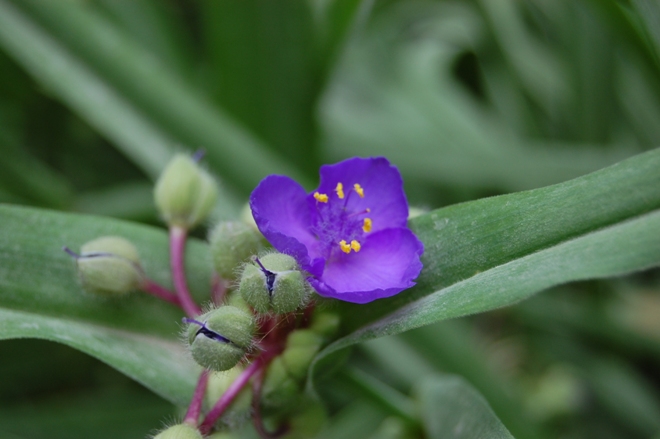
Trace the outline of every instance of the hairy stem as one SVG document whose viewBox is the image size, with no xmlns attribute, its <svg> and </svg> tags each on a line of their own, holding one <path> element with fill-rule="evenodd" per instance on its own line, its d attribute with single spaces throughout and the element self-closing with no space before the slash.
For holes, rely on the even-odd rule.
<svg viewBox="0 0 660 439">
<path fill-rule="evenodd" d="M 185 312 L 189 317 L 194 317 L 200 314 L 201 310 L 197 304 L 193 300 L 188 288 L 185 275 L 184 260 L 184 254 L 187 232 L 184 228 L 177 226 L 170 226 L 170 257 L 173 280 L 180 304 Z"/>
<path fill-rule="evenodd" d="M 209 370 L 203 370 L 200 376 L 194 392 L 187 412 L 184 418 L 183 422 L 191 425 L 197 428 L 197 425 L 201 411 L 205 393 L 209 377 Z"/>
</svg>

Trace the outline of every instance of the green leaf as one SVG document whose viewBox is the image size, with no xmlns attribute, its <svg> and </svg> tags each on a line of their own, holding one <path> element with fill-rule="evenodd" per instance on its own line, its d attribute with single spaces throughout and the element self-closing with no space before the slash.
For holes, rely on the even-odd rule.
<svg viewBox="0 0 660 439">
<path fill-rule="evenodd" d="M 213 78 L 211 85 L 212 93 L 218 103 L 239 121 L 296 165 L 298 169 L 304 169 L 314 176 L 319 168 L 314 149 L 314 105 L 319 86 L 317 60 L 315 56 L 314 25 L 308 2 L 296 0 L 281 0 L 276 3 L 266 0 L 243 0 L 239 2 L 219 2 L 215 0 L 200 1 L 200 16 L 202 20 L 202 30 Z"/>
<path fill-rule="evenodd" d="M 444 377 L 432 376 L 421 381 L 417 391 L 421 415 L 428 439 L 468 439 L 479 438 L 500 439 L 513 439 L 513 437 L 497 418 L 482 396 L 460 377 L 448 376 Z"/>
<path fill-rule="evenodd" d="M 179 335 L 182 313 L 178 308 L 141 293 L 122 299 L 103 299 L 84 293 L 78 283 L 74 261 L 61 249 L 64 244 L 77 251 L 82 243 L 103 235 L 120 235 L 132 241 L 138 249 L 147 276 L 166 286 L 171 287 L 167 233 L 158 229 L 100 217 L 65 214 L 42 210 L 7 206 L 0 206 L 0 301 L 0 338 L 35 337 L 64 343 L 98 358 L 138 381 L 165 398 L 180 405 L 186 404 L 195 384 L 198 369 L 184 351 Z M 198 299 L 208 299 L 211 277 L 211 267 L 207 245 L 193 239 L 189 241 L 186 250 L 186 268 L 191 290 Z"/>
<path fill-rule="evenodd" d="M 208 162 L 230 182 L 247 193 L 267 174 L 275 172 L 298 176 L 295 169 L 265 147 L 257 138 L 237 124 L 220 109 L 212 105 L 199 92 L 175 75 L 155 57 L 88 5 L 77 2 L 55 2 L 36 0 L 14 2 L 3 0 L 0 5 L 0 43 L 41 82 L 55 90 L 57 95 L 94 126 L 105 128 L 104 133 L 117 142 L 125 153 L 153 172 L 158 172 L 176 144 L 206 148 Z M 138 145 L 123 125 L 138 132 L 149 145 Z M 110 99 L 110 115 L 106 105 Z"/>
<path fill-rule="evenodd" d="M 513 304 L 551 286 L 578 280 L 615 276 L 655 266 L 660 260 L 660 150 L 654 150 L 595 173 L 561 184 L 531 191 L 484 199 L 440 209 L 414 219 L 410 225 L 425 244 L 424 268 L 414 288 L 390 298 L 363 305 L 344 304 L 342 308 L 347 335 L 321 351 L 316 361 L 334 351 L 362 341 L 405 331 L 445 319 L 486 311 Z"/>
<path fill-rule="evenodd" d="M 509 191 L 534 188 L 567 180 L 611 164 L 634 153 L 630 147 L 601 148 L 591 145 L 559 145 L 535 139 L 527 141 L 515 132 L 518 127 L 507 125 L 506 120 L 474 97 L 455 77 L 454 70 L 463 55 L 479 50 L 484 41 L 484 25 L 478 11 L 467 2 L 453 3 L 402 4 L 377 20 L 366 32 L 362 32 L 350 41 L 320 104 L 320 122 L 323 128 L 324 142 L 328 155 L 334 158 L 343 158 L 358 155 L 385 155 L 400 168 L 404 175 L 424 182 L 474 188 L 494 187 Z M 558 93 L 555 85 L 562 87 L 562 81 L 556 82 L 541 81 L 538 92 L 547 100 Z M 525 78 L 541 78 L 533 72 L 546 69 L 545 64 L 540 63 L 530 67 L 525 63 Z"/>
<path fill-rule="evenodd" d="M 643 30 L 648 41 L 654 52 L 656 62 L 660 65 L 660 6 L 656 1 L 648 0 L 632 0 L 631 2 L 634 9 L 635 9 L 642 24 Z"/>
</svg>

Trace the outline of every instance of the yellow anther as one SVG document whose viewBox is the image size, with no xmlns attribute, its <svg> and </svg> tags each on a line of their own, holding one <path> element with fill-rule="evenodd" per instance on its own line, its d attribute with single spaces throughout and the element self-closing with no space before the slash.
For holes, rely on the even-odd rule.
<svg viewBox="0 0 660 439">
<path fill-rule="evenodd" d="M 361 184 L 355 183 L 354 185 L 354 189 L 358 194 L 362 199 L 364 196 L 364 189 L 359 185 Z"/>
<path fill-rule="evenodd" d="M 371 231 L 372 229 L 372 220 L 369 218 L 364 218 L 363 227 L 362 226 L 363 231 L 367 233 Z"/>
<path fill-rule="evenodd" d="M 319 202 L 326 203 L 328 202 L 328 197 L 326 194 L 322 194 L 318 192 L 315 192 L 313 195 L 315 199 Z"/>
<path fill-rule="evenodd" d="M 340 182 L 338 182 L 336 187 L 335 190 L 339 198 L 342 199 L 344 198 L 343 184 Z"/>
<path fill-rule="evenodd" d="M 340 247 L 343 252 L 347 254 L 350 253 L 351 249 L 351 245 L 348 244 L 345 240 L 341 240 L 339 243 Z"/>
<path fill-rule="evenodd" d="M 350 244 L 350 248 L 354 250 L 355 252 L 359 252 L 361 248 L 361 247 L 360 243 L 356 240 L 352 240 Z"/>
</svg>

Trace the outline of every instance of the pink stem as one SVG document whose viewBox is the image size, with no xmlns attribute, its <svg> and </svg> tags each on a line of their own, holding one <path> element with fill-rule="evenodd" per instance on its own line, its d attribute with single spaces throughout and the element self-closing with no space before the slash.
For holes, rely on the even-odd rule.
<svg viewBox="0 0 660 439">
<path fill-rule="evenodd" d="M 242 390 L 254 374 L 258 372 L 267 363 L 260 357 L 253 361 L 229 387 L 222 396 L 208 413 L 199 428 L 202 434 L 205 435 L 209 433 L 216 422 Z"/>
<path fill-rule="evenodd" d="M 273 439 L 281 436 L 288 431 L 288 427 L 286 424 L 283 425 L 274 432 L 268 432 L 263 423 L 263 419 L 261 415 L 261 395 L 264 376 L 264 369 L 262 368 L 256 375 L 253 382 L 252 408 L 253 408 L 252 414 L 254 427 L 261 438 L 266 439 Z"/>
<path fill-rule="evenodd" d="M 179 297 L 178 299 L 177 295 L 160 285 L 149 279 L 144 279 L 140 287 L 141 290 L 158 298 L 179 306 L 180 306 Z"/>
<path fill-rule="evenodd" d="M 193 318 L 201 313 L 201 310 L 192 298 L 188 288 L 185 276 L 184 261 L 184 252 L 187 234 L 186 230 L 177 226 L 170 227 L 170 253 L 172 274 L 175 287 L 182 308 L 189 317 Z"/>
<path fill-rule="evenodd" d="M 205 369 L 201 373 L 187 412 L 184 418 L 183 422 L 196 427 L 199 419 L 209 377 L 209 371 Z"/>
</svg>

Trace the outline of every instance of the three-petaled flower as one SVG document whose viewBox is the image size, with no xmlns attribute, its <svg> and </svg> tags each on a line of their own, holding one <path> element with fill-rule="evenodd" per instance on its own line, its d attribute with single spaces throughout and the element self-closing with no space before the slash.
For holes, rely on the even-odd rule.
<svg viewBox="0 0 660 439">
<path fill-rule="evenodd" d="M 423 252 L 423 245 L 407 227 L 408 207 L 399 171 L 383 157 L 373 158 L 352 158 L 336 164 L 322 166 L 320 172 L 321 180 L 318 189 L 308 194 L 300 184 L 285 176 L 272 175 L 265 178 L 252 193 L 249 203 L 258 228 L 275 249 L 293 256 L 310 275 L 308 280 L 320 295 L 357 303 L 365 303 L 396 294 L 412 286 L 422 267 L 420 257 Z"/>
</svg>

